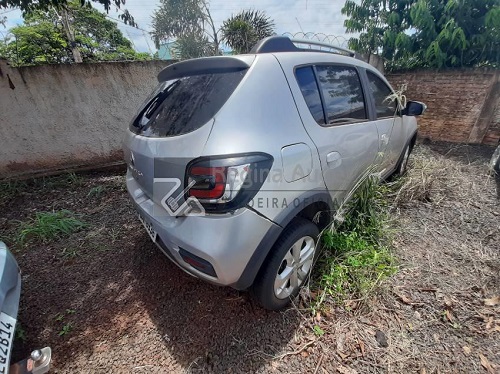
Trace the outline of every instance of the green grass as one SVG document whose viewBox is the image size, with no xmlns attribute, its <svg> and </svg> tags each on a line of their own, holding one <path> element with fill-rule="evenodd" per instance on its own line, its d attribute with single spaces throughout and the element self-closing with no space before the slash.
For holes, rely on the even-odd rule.
<svg viewBox="0 0 500 374">
<path fill-rule="evenodd" d="M 323 247 L 322 254 L 318 262 L 319 271 L 315 271 L 316 276 L 313 280 L 313 287 L 318 289 L 316 298 L 313 302 L 313 310 L 319 310 L 327 300 L 339 304 L 348 300 L 361 299 L 367 296 L 377 285 L 380 281 L 396 272 L 395 260 L 390 250 L 390 230 L 389 230 L 386 199 L 387 187 L 371 177 L 367 177 L 360 183 L 349 201 L 341 206 L 330 228 L 324 231 L 322 238 Z"/>
<path fill-rule="evenodd" d="M 15 339 L 24 343 L 26 342 L 27 338 L 25 330 L 23 328 L 19 322 L 16 324 L 15 331 Z"/>
<path fill-rule="evenodd" d="M 33 178 L 25 180 L 15 181 L 5 181 L 0 183 L 0 204 L 14 198 L 24 192 L 32 192 L 35 190 L 48 190 L 62 188 L 81 186 L 84 182 L 84 178 L 74 173 L 65 173 L 60 175 L 45 177 Z"/>
<path fill-rule="evenodd" d="M 35 213 L 35 217 L 25 222 L 21 222 L 19 227 L 17 239 L 18 243 L 22 245 L 29 241 L 34 240 L 47 241 L 67 236 L 85 227 L 87 225 L 75 217 L 74 213 L 67 210 L 61 210 L 54 212 L 39 212 Z"/>
<path fill-rule="evenodd" d="M 64 324 L 58 334 L 60 336 L 64 336 L 70 333 L 72 329 L 72 325 L 69 323 L 65 323 L 67 324 Z"/>
<path fill-rule="evenodd" d="M 87 195 L 87 197 L 96 197 L 96 198 L 100 197 L 103 192 L 104 192 L 106 188 L 104 186 L 98 185 L 99 186 L 92 187 Z"/>
<path fill-rule="evenodd" d="M 67 335 L 71 331 L 73 327 L 71 323 L 69 322 L 65 322 L 65 318 L 76 313 L 76 310 L 72 309 L 66 309 L 65 312 L 59 313 L 55 316 L 55 321 L 58 322 L 62 325 L 60 330 L 58 334 L 59 336 L 63 336 Z"/>
<path fill-rule="evenodd" d="M 27 182 L 23 181 L 6 181 L 8 182 L 4 182 L 0 183 L 0 203 L 20 194 L 21 192 L 25 191 L 28 187 L 28 186 Z"/>
<path fill-rule="evenodd" d="M 33 183 L 36 187 L 49 189 L 69 187 L 70 186 L 78 186 L 82 184 L 85 179 L 78 175 L 73 172 L 69 173 L 66 173 L 54 176 L 44 177 L 33 179 Z"/>
</svg>

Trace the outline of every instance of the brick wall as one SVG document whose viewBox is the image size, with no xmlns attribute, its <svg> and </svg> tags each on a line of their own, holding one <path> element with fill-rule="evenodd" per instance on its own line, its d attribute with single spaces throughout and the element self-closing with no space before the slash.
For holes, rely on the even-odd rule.
<svg viewBox="0 0 500 374">
<path fill-rule="evenodd" d="M 484 139 L 483 142 L 487 144 L 496 144 L 500 138 L 500 100 L 497 100 L 497 103 L 494 114 L 493 119 Z"/>
<path fill-rule="evenodd" d="M 423 70 L 396 74 L 390 74 L 386 76 L 395 89 L 399 89 L 403 83 L 407 83 L 407 89 L 405 93 L 408 99 L 425 102 L 428 107 L 427 112 L 418 119 L 419 125 L 419 135 L 424 138 L 454 142 L 481 142 L 494 145 L 500 137 L 500 108 L 498 88 L 499 71 L 495 70 L 479 69 L 464 69 L 462 70 L 436 71 Z"/>
</svg>

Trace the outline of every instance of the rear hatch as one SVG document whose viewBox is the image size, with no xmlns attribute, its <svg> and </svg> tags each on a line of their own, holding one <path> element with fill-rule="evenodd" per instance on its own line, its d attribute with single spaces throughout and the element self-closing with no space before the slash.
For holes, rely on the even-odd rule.
<svg viewBox="0 0 500 374">
<path fill-rule="evenodd" d="M 184 202 L 183 193 L 186 167 L 190 161 L 202 155 L 203 150 L 211 131 L 216 115 L 236 89 L 243 79 L 255 58 L 254 56 L 240 56 L 238 57 L 213 57 L 190 60 L 174 64 L 164 69 L 158 76 L 159 84 L 152 93 L 144 102 L 130 124 L 124 143 L 124 153 L 130 175 L 136 180 L 148 197 L 160 205 L 166 194 L 176 198 L 179 205 Z"/>
</svg>

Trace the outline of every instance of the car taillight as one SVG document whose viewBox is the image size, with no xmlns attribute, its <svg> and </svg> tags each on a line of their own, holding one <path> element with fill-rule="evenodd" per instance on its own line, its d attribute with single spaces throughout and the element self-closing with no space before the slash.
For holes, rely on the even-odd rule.
<svg viewBox="0 0 500 374">
<path fill-rule="evenodd" d="M 188 166 L 186 182 L 186 197 L 197 198 L 207 211 L 224 212 L 237 209 L 248 203 L 256 194 L 265 180 L 272 165 L 273 159 L 270 155 L 259 153 L 243 155 L 238 155 L 223 157 L 214 157 L 202 158 L 195 160 Z"/>
<path fill-rule="evenodd" d="M 188 176 L 188 185 L 192 187 L 188 191 L 188 195 L 201 199 L 219 199 L 224 194 L 227 168 L 221 167 L 192 167 Z"/>
</svg>

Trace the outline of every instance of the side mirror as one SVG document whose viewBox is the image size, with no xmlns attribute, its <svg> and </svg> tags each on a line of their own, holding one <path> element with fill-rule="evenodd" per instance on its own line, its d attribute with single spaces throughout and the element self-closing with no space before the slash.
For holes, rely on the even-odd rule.
<svg viewBox="0 0 500 374">
<path fill-rule="evenodd" d="M 423 114 L 427 108 L 427 106 L 423 103 L 415 101 L 408 101 L 406 106 L 402 114 L 408 116 L 418 116 Z"/>
</svg>

